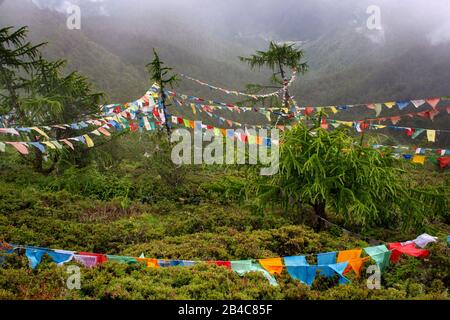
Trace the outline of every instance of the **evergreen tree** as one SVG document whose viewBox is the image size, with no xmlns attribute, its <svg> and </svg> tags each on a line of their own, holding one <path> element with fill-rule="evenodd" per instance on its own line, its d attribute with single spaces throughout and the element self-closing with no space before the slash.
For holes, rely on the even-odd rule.
<svg viewBox="0 0 450 320">
<path fill-rule="evenodd" d="M 43 58 L 40 49 L 45 43 L 34 45 L 26 41 L 27 28 L 23 27 L 15 31 L 10 27 L 0 29 L 0 111 L 2 115 L 3 122 L 6 126 L 27 127 L 65 123 L 78 120 L 87 115 L 98 114 L 98 107 L 102 94 L 93 92 L 91 85 L 87 79 L 75 72 L 63 76 L 63 72 L 66 62 L 61 59 L 51 63 Z M 43 155 L 38 149 L 34 148 L 33 157 L 27 157 L 33 164 L 36 170 L 42 172 L 51 172 L 59 158 L 58 154 L 54 152 L 50 167 L 43 170 Z M 56 139 L 66 138 L 72 131 L 56 129 Z M 30 131 L 27 138 L 34 142 L 40 141 L 42 137 L 36 135 Z"/>
<path fill-rule="evenodd" d="M 276 84 L 286 85 L 288 81 L 286 68 L 294 70 L 301 74 L 307 73 L 308 67 L 308 63 L 302 61 L 304 57 L 304 51 L 295 48 L 293 44 L 278 44 L 272 41 L 270 41 L 269 48 L 267 51 L 258 51 L 249 57 L 239 57 L 241 61 L 248 63 L 252 69 L 256 68 L 267 67 L 273 71 L 272 82 Z M 285 109 L 289 107 L 290 94 L 288 89 L 285 90 L 283 98 L 283 105 Z M 259 86 L 250 86 L 249 88 L 257 90 Z M 281 79 L 277 77 L 281 75 Z"/>
<path fill-rule="evenodd" d="M 170 120 L 167 111 L 167 106 L 166 101 L 167 97 L 165 92 L 165 88 L 168 84 L 171 88 L 172 86 L 177 83 L 178 79 L 176 74 L 168 76 L 173 69 L 169 67 L 165 67 L 163 61 L 161 61 L 155 49 L 153 49 L 154 59 L 147 65 L 147 69 L 150 74 L 150 78 L 153 82 L 157 83 L 160 89 L 160 99 L 161 104 L 164 114 L 165 120 L 165 124 L 167 131 L 169 136 L 171 132 Z"/>
<path fill-rule="evenodd" d="M 439 214 L 446 215 L 449 198 L 447 189 L 431 189 L 414 183 L 414 179 L 409 179 L 406 171 L 401 168 L 399 161 L 370 147 L 365 147 L 361 145 L 343 129 L 339 128 L 330 132 L 319 127 L 308 129 L 305 124 L 300 123 L 284 133 L 280 150 L 280 173 L 270 178 L 258 178 L 250 192 L 259 194 L 260 203 L 263 207 L 268 204 L 279 203 L 289 210 L 300 209 L 301 213 L 305 213 L 304 206 L 311 206 L 318 220 L 317 226 L 321 229 L 328 218 L 327 211 L 331 211 L 339 218 L 343 218 L 347 225 L 365 227 L 377 225 L 388 227 L 400 226 L 405 227 L 421 227 L 427 219 Z"/>
</svg>

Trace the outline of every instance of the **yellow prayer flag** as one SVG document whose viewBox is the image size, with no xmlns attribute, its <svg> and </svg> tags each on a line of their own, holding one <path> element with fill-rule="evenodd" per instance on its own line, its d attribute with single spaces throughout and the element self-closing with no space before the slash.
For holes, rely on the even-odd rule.
<svg viewBox="0 0 450 320">
<path fill-rule="evenodd" d="M 48 141 L 42 141 L 42 143 L 46 145 L 51 149 L 56 149 L 56 146 L 50 142 Z"/>
<path fill-rule="evenodd" d="M 427 137 L 429 142 L 435 142 L 436 138 L 436 131 L 434 130 L 427 130 Z"/>
<path fill-rule="evenodd" d="M 338 112 L 337 108 L 333 106 L 330 108 L 331 110 L 334 114 Z"/>
<path fill-rule="evenodd" d="M 345 125 L 351 127 L 353 126 L 353 122 L 347 121 L 340 121 L 340 123 Z"/>
<path fill-rule="evenodd" d="M 93 141 L 89 136 L 89 135 L 86 134 L 82 136 L 85 138 L 85 139 L 88 147 L 90 148 L 94 146 L 94 142 Z"/>
<path fill-rule="evenodd" d="M 29 128 L 37 132 L 48 139 L 49 139 L 49 136 L 42 130 L 36 127 L 33 127 Z"/>
<path fill-rule="evenodd" d="M 421 155 L 415 155 L 412 160 L 412 164 L 413 163 L 424 165 L 425 163 L 425 161 L 426 157 Z"/>
<path fill-rule="evenodd" d="M 384 103 L 386 107 L 390 109 L 396 105 L 396 103 L 394 102 L 387 102 L 385 103 Z"/>
</svg>

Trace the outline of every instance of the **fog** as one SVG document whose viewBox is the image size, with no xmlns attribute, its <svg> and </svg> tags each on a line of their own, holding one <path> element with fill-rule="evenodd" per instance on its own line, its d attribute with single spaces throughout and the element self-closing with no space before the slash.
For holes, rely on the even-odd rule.
<svg viewBox="0 0 450 320">
<path fill-rule="evenodd" d="M 412 34 L 426 37 L 432 46 L 450 41 L 450 1 L 446 0 L 319 0 L 286 0 L 282 1 L 266 0 L 168 0 L 161 1 L 151 0 L 32 0 L 35 4 L 42 8 L 49 8 L 64 13 L 71 4 L 80 5 L 86 15 L 105 15 L 121 17 L 136 17 L 147 19 L 150 25 L 155 15 L 168 16 L 199 31 L 206 30 L 222 37 L 239 37 L 256 36 L 266 40 L 278 40 L 295 41 L 310 40 L 321 36 L 336 27 L 349 26 L 357 32 L 366 29 L 367 14 L 366 10 L 369 5 L 378 5 L 381 10 L 381 23 L 384 29 L 379 32 L 389 38 L 390 32 Z M 152 25 L 152 28 L 164 28 L 164 25 Z"/>
<path fill-rule="evenodd" d="M 145 67 L 151 56 L 152 48 L 156 48 L 166 63 L 179 73 L 184 73 L 222 87 L 240 89 L 249 83 L 269 83 L 271 71 L 266 69 L 250 71 L 247 65 L 239 61 L 238 56 L 244 56 L 267 48 L 268 41 L 293 42 L 303 49 L 310 68 L 307 74 L 301 76 L 291 89 L 301 102 L 315 104 L 333 104 L 376 100 L 449 95 L 450 76 L 450 0 L 206 0 L 0 0 L 0 25 L 29 26 L 31 39 L 35 42 L 49 41 L 48 57 L 68 59 L 71 69 L 82 71 L 96 81 L 96 85 L 118 99 L 140 94 L 148 85 Z M 81 30 L 66 29 L 67 9 L 75 4 L 81 8 Z M 182 91 L 209 97 L 210 90 L 197 87 L 184 80 L 179 86 Z M 366 12 L 370 6 L 378 6 L 380 11 L 379 28 L 368 27 L 374 12 Z"/>
</svg>

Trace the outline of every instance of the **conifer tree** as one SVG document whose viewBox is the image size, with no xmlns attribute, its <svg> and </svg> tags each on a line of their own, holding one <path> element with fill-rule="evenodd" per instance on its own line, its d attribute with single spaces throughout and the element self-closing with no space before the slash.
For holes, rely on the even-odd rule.
<svg viewBox="0 0 450 320">
<path fill-rule="evenodd" d="M 303 62 L 304 56 L 304 51 L 294 47 L 294 44 L 278 44 L 272 41 L 269 43 L 269 49 L 266 51 L 258 51 L 249 57 L 239 57 L 240 60 L 249 64 L 252 69 L 257 68 L 268 67 L 273 71 L 272 80 L 273 83 L 285 86 L 287 82 L 287 68 L 294 70 L 301 74 L 307 73 L 308 67 L 307 62 Z M 283 107 L 288 108 L 289 106 L 290 94 L 288 89 L 286 89 L 283 98 Z"/>
<path fill-rule="evenodd" d="M 27 27 L 23 27 L 14 31 L 12 26 L 0 29 L 0 114 L 4 125 L 18 127 L 48 126 L 52 124 L 66 123 L 79 120 L 85 116 L 100 113 L 98 107 L 102 94 L 94 92 L 91 85 L 87 79 L 76 72 L 64 76 L 63 71 L 66 63 L 63 59 L 51 62 L 44 59 L 40 50 L 46 43 L 34 45 L 27 41 Z M 43 156 L 40 150 L 34 148 L 33 156 L 25 158 L 31 161 L 37 171 L 49 173 L 54 169 L 59 156 L 55 151 L 51 163 L 48 169 L 43 170 Z M 42 138 L 33 132 L 24 133 L 31 142 L 38 142 Z M 72 134 L 71 130 L 57 130 L 55 139 L 65 138 L 65 135 Z"/>
<path fill-rule="evenodd" d="M 177 83 L 178 79 L 176 74 L 169 75 L 173 69 L 169 67 L 165 67 L 163 61 L 161 61 L 155 49 L 153 49 L 154 59 L 147 65 L 147 69 L 150 74 L 150 78 L 152 81 L 157 83 L 160 89 L 160 95 L 161 99 L 160 103 L 164 113 L 165 120 L 165 124 L 168 135 L 170 135 L 171 131 L 169 116 L 167 110 L 167 97 L 165 91 L 166 86 L 168 85 L 171 87 Z"/>
</svg>

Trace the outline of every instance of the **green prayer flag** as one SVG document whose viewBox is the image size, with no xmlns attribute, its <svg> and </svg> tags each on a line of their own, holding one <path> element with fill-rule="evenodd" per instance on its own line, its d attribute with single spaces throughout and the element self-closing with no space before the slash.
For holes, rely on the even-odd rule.
<svg viewBox="0 0 450 320">
<path fill-rule="evenodd" d="M 107 255 L 108 260 L 120 263 L 131 264 L 133 264 L 138 263 L 137 259 L 132 257 L 121 256 Z"/>
<path fill-rule="evenodd" d="M 414 139 L 419 136 L 419 135 L 425 131 L 425 129 L 416 129 L 414 133 L 412 135 L 412 139 Z"/>
<path fill-rule="evenodd" d="M 278 283 L 277 283 L 275 278 L 260 265 L 252 260 L 240 260 L 238 261 L 231 261 L 231 266 L 232 270 L 239 274 L 241 276 L 242 276 L 246 273 L 251 272 L 259 272 L 263 273 L 264 277 L 269 280 L 270 284 L 274 286 L 278 286 Z"/>
<path fill-rule="evenodd" d="M 391 252 L 389 251 L 385 245 L 379 245 L 381 246 L 376 246 L 372 247 L 364 248 L 364 251 L 374 260 L 382 272 L 389 264 Z"/>
<path fill-rule="evenodd" d="M 429 157 L 429 161 L 432 163 L 437 165 L 438 163 L 439 165 L 439 162 L 436 156 L 432 155 L 430 156 Z"/>
</svg>

